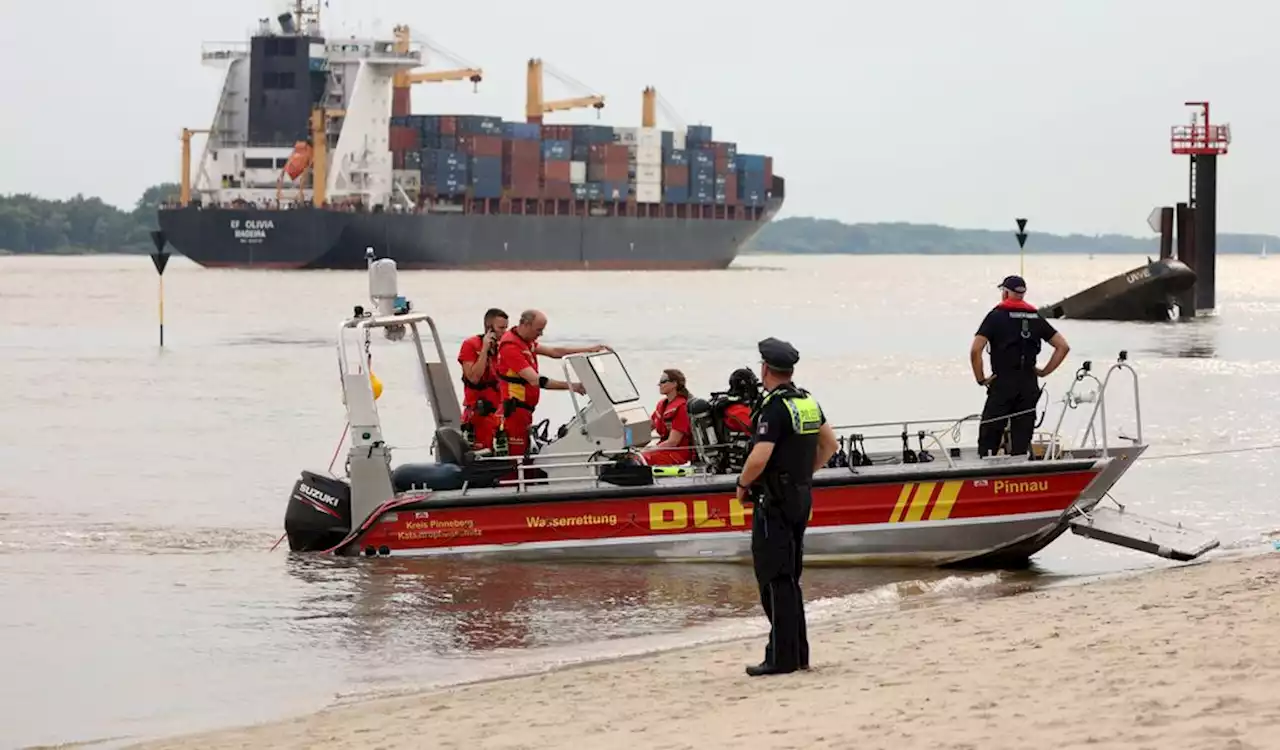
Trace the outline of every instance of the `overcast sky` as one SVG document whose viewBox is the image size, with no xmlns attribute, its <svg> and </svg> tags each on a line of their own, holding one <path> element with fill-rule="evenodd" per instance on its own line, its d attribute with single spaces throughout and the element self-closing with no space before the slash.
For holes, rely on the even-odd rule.
<svg viewBox="0 0 1280 750">
<path fill-rule="evenodd" d="M 1169 128 L 1190 121 L 1185 101 L 1209 99 L 1213 118 L 1233 125 L 1234 145 L 1220 165 L 1219 230 L 1280 233 L 1271 186 L 1280 162 L 1280 95 L 1275 91 L 1280 4 L 1258 0 L 1037 0 L 786 2 L 700 0 L 416 2 L 409 0 L 331 0 L 324 24 L 329 34 L 384 32 L 400 22 L 486 70 L 479 94 L 467 82 L 416 86 L 415 112 L 487 113 L 520 120 L 523 109 L 525 61 L 537 55 L 609 98 L 599 123 L 639 125 L 642 87 L 653 84 L 686 123 L 711 123 L 716 139 L 737 142 L 741 152 L 770 154 L 789 184 L 784 216 L 813 215 L 853 222 L 905 221 L 1000 229 L 1026 215 L 1030 231 L 1143 234 L 1151 207 L 1186 199 L 1186 158 L 1170 154 Z M 258 18 L 277 14 L 279 0 L 71 2 L 56 4 L 3 0 L 0 53 L 6 101 L 0 124 L 0 193 L 29 192 L 48 197 L 92 194 L 126 207 L 149 185 L 179 178 L 179 128 L 208 126 L 221 84 L 218 70 L 200 65 L 201 42 L 243 40 Z M 548 122 L 598 122 L 593 110 L 548 116 Z M 581 94 L 548 78 L 547 98 Z"/>
</svg>

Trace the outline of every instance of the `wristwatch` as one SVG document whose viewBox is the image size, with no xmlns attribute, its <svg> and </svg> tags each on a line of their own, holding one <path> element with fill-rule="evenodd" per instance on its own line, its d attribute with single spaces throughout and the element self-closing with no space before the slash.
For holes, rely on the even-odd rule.
<svg viewBox="0 0 1280 750">
<path fill-rule="evenodd" d="M 740 477 L 735 483 L 737 488 L 745 490 L 749 489 L 749 485 L 743 485 L 741 482 Z"/>
</svg>

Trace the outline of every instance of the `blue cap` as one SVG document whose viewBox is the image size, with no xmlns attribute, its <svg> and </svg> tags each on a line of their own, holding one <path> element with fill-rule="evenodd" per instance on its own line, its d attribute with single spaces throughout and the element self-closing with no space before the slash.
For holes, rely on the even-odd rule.
<svg viewBox="0 0 1280 750">
<path fill-rule="evenodd" d="M 771 369 L 783 373 L 790 372 L 799 359 L 799 353 L 790 343 L 771 337 L 758 342 L 758 349 L 763 362 Z"/>
<path fill-rule="evenodd" d="M 1026 292 L 1026 282 L 1022 277 L 1015 275 L 1011 275 L 1006 277 L 997 287 L 1003 289 L 1016 293 L 1022 294 Z"/>
</svg>

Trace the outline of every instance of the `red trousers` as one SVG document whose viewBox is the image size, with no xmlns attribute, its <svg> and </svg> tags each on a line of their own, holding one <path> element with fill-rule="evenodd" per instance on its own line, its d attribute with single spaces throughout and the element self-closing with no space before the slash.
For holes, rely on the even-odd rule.
<svg viewBox="0 0 1280 750">
<path fill-rule="evenodd" d="M 651 448 L 642 452 L 645 462 L 651 466 L 657 466 L 678 465 L 690 462 L 692 458 L 692 450 L 688 448 Z"/>
<path fill-rule="evenodd" d="M 492 449 L 494 436 L 499 423 L 499 415 L 477 416 L 472 408 L 467 408 L 462 415 L 463 421 L 473 427 L 475 435 L 474 449 Z"/>
<path fill-rule="evenodd" d="M 505 417 L 505 430 L 507 435 L 509 447 L 509 455 L 513 457 L 525 456 L 528 448 L 529 431 L 533 423 L 533 411 L 517 407 L 510 415 Z"/>
</svg>

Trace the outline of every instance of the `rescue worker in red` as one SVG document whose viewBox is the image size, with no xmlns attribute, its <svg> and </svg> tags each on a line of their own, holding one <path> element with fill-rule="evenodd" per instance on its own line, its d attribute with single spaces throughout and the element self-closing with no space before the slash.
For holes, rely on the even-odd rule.
<svg viewBox="0 0 1280 750">
<path fill-rule="evenodd" d="M 994 455 L 999 448 L 1007 423 L 1010 435 L 1009 455 L 1028 454 L 1034 431 L 1036 409 L 1041 391 L 1037 379 L 1046 377 L 1060 366 L 1069 352 L 1069 345 L 1063 336 L 1039 314 L 1037 308 L 1025 301 L 1026 283 L 1020 276 L 1008 276 L 998 286 L 1001 291 L 1001 302 L 987 314 L 977 330 L 970 349 L 970 362 L 977 384 L 986 390 L 987 398 L 982 412 L 978 442 L 979 456 Z M 1036 367 L 1042 341 L 1050 343 L 1054 351 L 1044 368 Z M 983 371 L 982 352 L 989 344 L 992 375 L 988 378 Z"/>
<path fill-rule="evenodd" d="M 754 373 L 749 368 L 740 368 L 732 373 L 729 379 L 728 394 L 733 401 L 725 408 L 723 418 L 727 431 L 748 434 L 752 433 L 753 413 L 761 398 L 761 385 Z"/>
<path fill-rule="evenodd" d="M 690 397 L 684 374 L 678 369 L 666 369 L 657 383 L 662 396 L 651 416 L 651 424 L 660 441 L 654 446 L 645 450 L 642 454 L 647 464 L 656 466 L 685 464 L 692 460 L 691 441 L 691 425 L 686 402 Z"/>
<path fill-rule="evenodd" d="M 462 422 L 471 428 L 474 447 L 478 449 L 492 449 L 494 434 L 498 428 L 501 397 L 497 375 L 497 354 L 499 341 L 506 332 L 509 324 L 508 315 L 501 309 L 491 308 L 484 314 L 484 333 L 471 336 L 463 341 L 457 357 L 461 366 L 464 391 Z"/>
<path fill-rule="evenodd" d="M 548 347 L 537 343 L 546 328 L 547 318 L 543 312 L 530 309 L 522 313 L 517 326 L 507 331 L 498 343 L 497 366 L 502 404 L 503 426 L 508 438 L 509 454 L 513 456 L 527 455 L 529 430 L 533 423 L 533 414 L 543 389 L 556 390 L 572 389 L 579 394 L 586 392 L 581 383 L 568 384 L 564 381 L 540 375 L 538 371 L 538 355 L 558 359 L 571 354 L 609 351 L 609 347 L 602 345 L 583 347 Z"/>
</svg>

